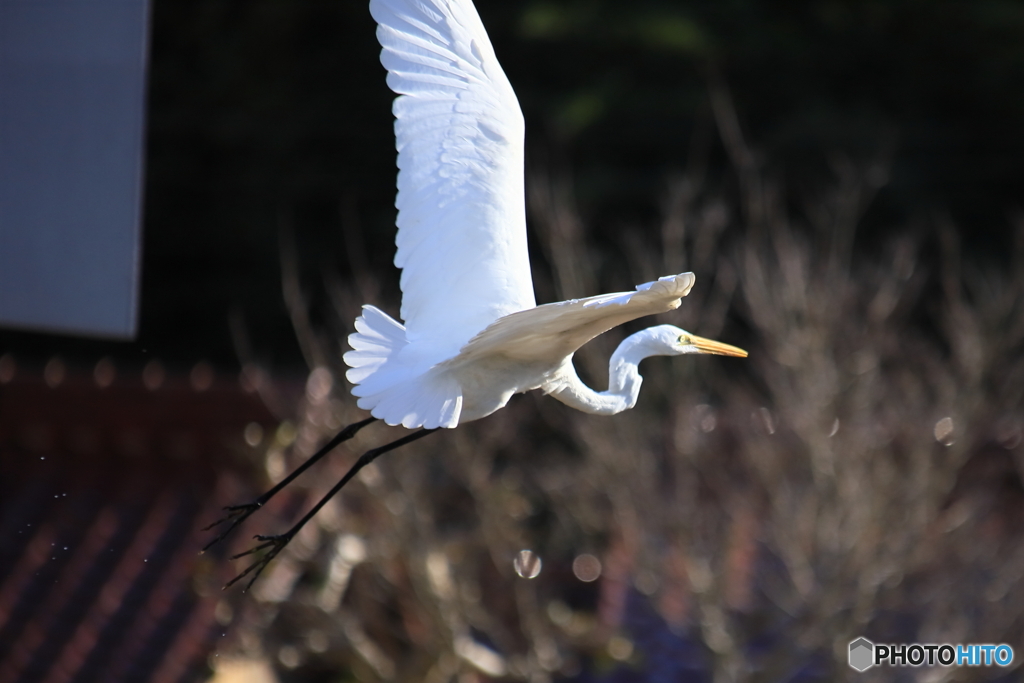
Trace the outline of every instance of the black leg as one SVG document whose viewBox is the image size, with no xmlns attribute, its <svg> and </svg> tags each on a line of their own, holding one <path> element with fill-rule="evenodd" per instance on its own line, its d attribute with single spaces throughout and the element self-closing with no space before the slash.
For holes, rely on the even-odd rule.
<svg viewBox="0 0 1024 683">
<path fill-rule="evenodd" d="M 262 542 L 254 547 L 231 558 L 236 559 L 267 550 L 259 559 L 230 581 L 223 587 L 226 589 L 248 575 L 255 572 L 244 590 L 249 589 L 269 563 L 279 554 L 305 524 L 364 467 L 381 455 L 425 436 L 437 430 L 421 429 L 413 433 L 395 441 L 365 452 L 334 487 L 296 524 L 284 534 L 268 536 L 258 535 L 254 538 Z"/>
<path fill-rule="evenodd" d="M 307 469 L 325 456 L 339 444 L 354 437 L 359 430 L 377 420 L 374 416 L 349 425 L 342 430 L 287 477 L 265 493 L 250 503 L 225 507 L 227 513 L 224 517 L 205 527 L 203 531 L 209 530 L 226 523 L 229 524 L 222 532 L 203 547 L 200 552 L 204 552 L 223 539 L 246 519 Z"/>
</svg>

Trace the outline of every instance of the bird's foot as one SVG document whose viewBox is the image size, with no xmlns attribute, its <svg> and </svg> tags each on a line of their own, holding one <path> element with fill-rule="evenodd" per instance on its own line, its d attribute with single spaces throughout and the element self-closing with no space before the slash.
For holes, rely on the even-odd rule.
<svg viewBox="0 0 1024 683">
<path fill-rule="evenodd" d="M 253 536 L 260 543 L 252 548 L 231 557 L 232 560 L 256 554 L 261 551 L 266 550 L 256 561 L 227 583 L 223 588 L 226 589 L 250 574 L 253 574 L 243 591 L 248 591 L 262 572 L 269 564 L 287 545 L 295 535 L 295 529 L 284 534 L 267 536 L 261 535 Z"/>
<path fill-rule="evenodd" d="M 201 553 L 205 552 L 211 547 L 222 540 L 252 514 L 261 508 L 263 503 L 258 500 L 253 502 L 245 504 L 229 506 L 223 508 L 226 512 L 225 516 L 202 529 L 202 531 L 207 531 L 224 524 L 228 524 L 222 532 L 209 542 L 202 548 Z"/>
</svg>

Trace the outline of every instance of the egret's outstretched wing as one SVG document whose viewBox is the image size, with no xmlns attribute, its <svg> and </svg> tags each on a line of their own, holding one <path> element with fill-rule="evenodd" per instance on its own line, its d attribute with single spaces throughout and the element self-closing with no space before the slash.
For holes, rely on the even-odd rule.
<svg viewBox="0 0 1024 683">
<path fill-rule="evenodd" d="M 616 326 L 640 317 L 665 312 L 679 307 L 681 298 L 687 295 L 695 282 L 693 273 L 684 273 L 639 285 L 634 292 L 615 293 L 543 305 L 507 316 L 495 322 L 475 337 L 463 348 L 455 362 L 470 362 L 485 356 L 499 354 L 518 361 L 535 361 L 558 360 L 572 354 L 581 346 L 598 335 Z"/>
<path fill-rule="evenodd" d="M 535 305 L 526 241 L 523 172 L 524 121 L 515 95 L 497 60 L 479 17 L 470 0 L 370 0 L 370 11 L 375 20 L 389 87 L 400 95 L 393 105 L 398 154 L 398 227 L 396 265 L 403 269 L 401 280 L 403 299 L 401 310 L 409 344 L 403 353 L 416 364 L 437 362 L 455 354 L 470 338 L 498 318 Z"/>
</svg>

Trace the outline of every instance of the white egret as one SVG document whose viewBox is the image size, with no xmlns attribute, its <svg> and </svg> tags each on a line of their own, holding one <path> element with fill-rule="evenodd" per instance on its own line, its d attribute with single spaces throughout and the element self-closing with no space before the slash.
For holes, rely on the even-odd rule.
<svg viewBox="0 0 1024 683">
<path fill-rule="evenodd" d="M 747 356 L 742 349 L 701 338 L 668 324 L 649 328 L 625 338 L 610 359 L 608 390 L 599 392 L 582 384 L 571 362 L 575 351 L 594 337 L 634 318 L 674 310 L 695 283 L 692 272 L 669 276 L 637 286 L 636 290 L 536 306 L 527 248 L 524 193 L 524 120 L 514 92 L 501 68 L 471 0 L 369 0 L 390 88 L 398 94 L 393 106 L 399 170 L 396 266 L 402 269 L 402 324 L 377 308 L 365 305 L 348 340 L 353 350 L 343 355 L 359 406 L 374 416 L 348 427 L 286 479 L 251 504 L 228 508 L 229 528 L 210 544 L 216 542 L 320 457 L 374 420 L 421 430 L 363 455 L 345 476 L 294 528 L 281 536 L 256 536 L 262 542 L 244 555 L 266 549 L 266 553 L 235 581 L 254 570 L 254 578 L 310 518 L 360 469 L 379 455 L 431 432 L 487 416 L 506 405 L 512 395 L 536 389 L 584 412 L 609 416 L 635 406 L 642 380 L 637 368 L 642 359 L 656 355 L 711 354 Z"/>
</svg>

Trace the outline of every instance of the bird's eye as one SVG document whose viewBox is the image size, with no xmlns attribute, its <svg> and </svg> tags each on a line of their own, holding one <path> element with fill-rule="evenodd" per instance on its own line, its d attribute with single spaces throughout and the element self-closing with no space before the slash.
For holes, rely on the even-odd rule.
<svg viewBox="0 0 1024 683">
<path fill-rule="evenodd" d="M 678 343 L 682 345 L 687 345 L 688 341 L 687 337 L 684 335 L 680 335 L 678 338 Z"/>
</svg>

